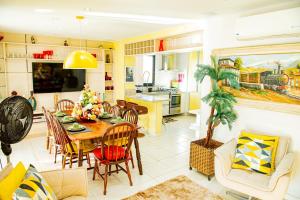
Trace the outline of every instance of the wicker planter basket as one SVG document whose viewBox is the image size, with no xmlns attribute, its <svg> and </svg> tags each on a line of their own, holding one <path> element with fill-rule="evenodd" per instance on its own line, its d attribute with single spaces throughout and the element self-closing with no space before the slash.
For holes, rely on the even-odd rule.
<svg viewBox="0 0 300 200">
<path fill-rule="evenodd" d="M 208 148 L 204 147 L 205 139 L 204 137 L 204 139 L 196 140 L 197 141 L 192 141 L 190 145 L 190 161 L 189 166 L 190 164 L 190 169 L 194 168 L 198 171 L 207 176 L 208 176 L 208 180 L 210 180 L 210 176 L 214 175 L 214 150 L 222 145 L 223 143 L 213 140 L 211 140 L 210 145 Z"/>
</svg>

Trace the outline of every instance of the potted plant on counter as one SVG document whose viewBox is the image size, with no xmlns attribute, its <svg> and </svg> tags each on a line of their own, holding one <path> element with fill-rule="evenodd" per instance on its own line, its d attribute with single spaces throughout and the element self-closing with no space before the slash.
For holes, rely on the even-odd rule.
<svg viewBox="0 0 300 200">
<path fill-rule="evenodd" d="M 235 97 L 230 93 L 226 91 L 222 88 L 223 83 L 227 83 L 231 87 L 235 88 L 239 88 L 238 74 L 228 68 L 224 67 L 220 67 L 217 58 L 212 56 L 211 58 L 212 62 L 212 66 L 202 64 L 197 66 L 197 69 L 194 75 L 195 79 L 201 83 L 202 83 L 206 76 L 210 77 L 212 86 L 211 92 L 206 96 L 201 99 L 211 107 L 210 111 L 210 115 L 207 121 L 207 125 L 208 125 L 206 138 L 202 138 L 202 139 L 191 142 L 190 149 L 190 169 L 194 168 L 207 176 L 210 181 L 210 176 L 214 174 L 214 155 L 213 151 L 217 148 L 222 145 L 222 143 L 212 139 L 215 128 L 221 124 L 226 125 L 226 123 L 231 130 L 232 123 L 236 120 L 237 116 L 233 108 L 233 107 L 236 102 Z"/>
</svg>

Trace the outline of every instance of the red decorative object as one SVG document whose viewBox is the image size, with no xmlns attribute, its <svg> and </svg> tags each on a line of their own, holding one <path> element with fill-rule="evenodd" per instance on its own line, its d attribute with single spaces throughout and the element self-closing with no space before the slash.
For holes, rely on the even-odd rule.
<svg viewBox="0 0 300 200">
<path fill-rule="evenodd" d="M 159 51 L 164 51 L 164 40 L 160 40 L 159 47 Z"/>
<path fill-rule="evenodd" d="M 3 41 L 1 40 L 5 37 L 1 35 L 0 35 L 0 41 Z"/>
<path fill-rule="evenodd" d="M 91 54 L 96 58 L 98 56 L 94 53 Z"/>
<path fill-rule="evenodd" d="M 184 74 L 183 73 L 179 73 L 178 76 L 178 82 L 182 82 L 184 78 Z"/>
</svg>

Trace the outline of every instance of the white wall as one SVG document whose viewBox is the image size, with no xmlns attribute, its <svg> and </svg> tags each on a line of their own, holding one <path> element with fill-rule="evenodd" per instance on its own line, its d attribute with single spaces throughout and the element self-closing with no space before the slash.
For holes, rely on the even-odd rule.
<svg viewBox="0 0 300 200">
<path fill-rule="evenodd" d="M 291 137 L 292 142 L 290 150 L 296 152 L 297 156 L 296 165 L 296 172 L 293 177 L 287 195 L 287 199 L 293 199 L 300 198 L 300 169 L 299 171 L 300 163 L 300 124 L 299 126 L 300 116 L 282 113 L 256 109 L 239 106 L 236 106 L 236 110 L 238 114 L 238 119 L 235 124 L 233 129 L 230 132 L 227 127 L 218 127 L 215 132 L 215 138 L 225 142 L 238 135 L 242 129 L 249 129 L 276 135 L 286 135 Z M 234 15 L 221 16 L 223 17 L 212 18 L 208 20 L 204 33 L 204 63 L 210 64 L 210 55 L 212 50 L 216 48 L 222 48 L 244 46 L 248 46 L 268 44 L 288 43 L 295 42 L 300 42 L 300 38 L 298 37 L 276 38 L 260 40 L 246 41 L 239 41 L 235 39 L 234 32 L 234 23 L 238 16 Z M 206 124 L 205 124 L 209 114 L 209 107 L 203 103 L 201 114 L 201 129 L 200 131 L 201 137 L 204 137 L 206 132 Z M 205 80 L 201 87 L 201 97 L 208 93 L 210 87 L 209 80 Z"/>
</svg>

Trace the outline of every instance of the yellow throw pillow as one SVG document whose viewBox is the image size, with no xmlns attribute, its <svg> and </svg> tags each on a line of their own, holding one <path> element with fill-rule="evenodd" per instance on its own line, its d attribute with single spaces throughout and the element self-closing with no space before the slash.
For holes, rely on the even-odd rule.
<svg viewBox="0 0 300 200">
<path fill-rule="evenodd" d="M 24 176 L 25 176 L 26 170 L 24 166 L 20 161 L 16 166 L 10 173 L 9 175 L 0 182 L 0 199 L 3 200 L 10 200 L 12 199 L 12 195 L 17 188 L 18 188 L 22 181 Z"/>
<path fill-rule="evenodd" d="M 243 131 L 239 137 L 236 148 L 236 152 L 235 157 L 233 161 L 232 168 L 249 170 L 264 174 L 269 175 L 271 174 L 275 167 L 276 150 L 278 145 L 279 137 L 275 136 L 270 136 L 255 134 Z"/>
<path fill-rule="evenodd" d="M 33 165 L 30 165 L 24 177 L 24 179 L 17 189 L 14 192 L 13 196 L 13 200 L 39 200 L 43 199 L 48 200 L 57 200 L 56 196 L 51 188 L 46 181 L 41 175 L 35 168 Z"/>
</svg>

